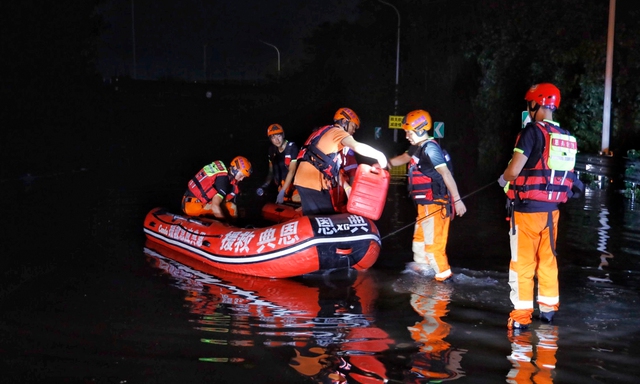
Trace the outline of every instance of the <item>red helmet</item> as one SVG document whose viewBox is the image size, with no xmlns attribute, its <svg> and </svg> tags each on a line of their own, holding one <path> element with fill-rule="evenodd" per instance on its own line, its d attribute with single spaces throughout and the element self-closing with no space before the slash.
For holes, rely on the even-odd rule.
<svg viewBox="0 0 640 384">
<path fill-rule="evenodd" d="M 356 129 L 360 127 L 360 120 L 356 113 L 352 110 L 348 108 L 341 108 L 335 113 L 334 118 L 334 122 L 338 122 L 342 120 L 351 121 L 356 125 Z"/>
<path fill-rule="evenodd" d="M 554 110 L 560 106 L 561 97 L 559 89 L 554 85 L 550 83 L 541 83 L 532 86 L 525 95 L 525 100 L 529 102 L 533 101 L 539 105 L 546 108 Z"/>
<path fill-rule="evenodd" d="M 403 118 L 402 123 L 402 129 L 406 131 L 420 131 L 424 130 L 426 132 L 432 129 L 433 125 L 431 116 L 427 111 L 423 110 L 415 110 L 410 112 Z"/>
<path fill-rule="evenodd" d="M 249 177 L 252 172 L 252 166 L 248 159 L 242 156 L 237 156 L 231 161 L 230 166 L 230 171 L 233 177 L 240 171 L 245 177 Z"/>
<path fill-rule="evenodd" d="M 277 134 L 284 134 L 284 131 L 281 125 L 277 124 L 271 124 L 268 128 L 267 132 L 267 136 L 269 136 Z"/>
</svg>

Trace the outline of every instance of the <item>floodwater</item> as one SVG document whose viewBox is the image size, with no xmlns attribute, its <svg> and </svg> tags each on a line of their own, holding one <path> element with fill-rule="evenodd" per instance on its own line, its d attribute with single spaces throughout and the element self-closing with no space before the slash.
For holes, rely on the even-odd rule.
<svg viewBox="0 0 640 384">
<path fill-rule="evenodd" d="M 100 195 L 78 194 L 86 183 L 96 181 L 89 171 L 79 170 L 62 174 L 3 182 L 3 259 L 6 264 L 0 296 L 0 347 L 2 382 L 14 383 L 339 383 L 421 383 L 454 380 L 471 383 L 636 383 L 640 374 L 640 209 L 616 193 L 595 189 L 563 206 L 558 243 L 562 307 L 551 325 L 535 321 L 529 331 L 510 333 L 505 326 L 510 307 L 507 269 L 509 260 L 507 225 L 504 219 L 504 197 L 498 186 L 462 192 L 469 212 L 452 223 L 448 252 L 455 276 L 452 283 L 443 284 L 403 271 L 411 260 L 410 241 L 415 212 L 402 183 L 391 184 L 386 210 L 378 223 L 384 239 L 379 260 L 370 271 L 283 279 L 265 279 L 232 274 L 212 269 L 198 270 L 171 260 L 170 256 L 146 248 L 141 223 L 146 212 L 165 199 L 179 200 L 181 189 L 155 190 L 133 184 L 106 185 Z"/>
</svg>

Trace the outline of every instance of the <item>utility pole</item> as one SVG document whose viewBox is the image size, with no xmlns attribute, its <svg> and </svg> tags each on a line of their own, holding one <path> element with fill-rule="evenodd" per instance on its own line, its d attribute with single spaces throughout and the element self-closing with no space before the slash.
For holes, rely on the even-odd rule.
<svg viewBox="0 0 640 384">
<path fill-rule="evenodd" d="M 615 20 L 616 0 L 610 0 L 608 27 L 608 32 L 606 56 L 605 85 L 603 112 L 602 138 L 601 149 L 602 154 L 606 155 L 610 155 L 610 128 L 612 76 L 613 56 L 613 52 L 615 28 Z"/>
<path fill-rule="evenodd" d="M 397 28 L 397 35 L 396 58 L 395 86 L 394 95 L 394 115 L 397 115 L 398 111 L 398 99 L 399 77 L 399 63 L 400 41 L 400 32 L 401 20 L 399 12 L 395 6 L 387 2 L 382 0 L 378 0 L 379 2 L 384 4 L 393 8 L 396 13 L 398 21 Z M 394 142 L 398 142 L 397 135 L 397 129 L 394 129 Z"/>
<path fill-rule="evenodd" d="M 207 71 L 206 64 L 207 60 L 206 59 L 206 49 L 207 45 L 206 42 L 203 46 L 203 65 L 204 81 L 206 84 L 207 80 Z"/>
<path fill-rule="evenodd" d="M 132 0 L 131 2 L 131 6 L 132 28 L 132 39 L 133 61 L 133 79 L 137 79 L 136 66 L 136 55 L 135 34 L 135 27 L 134 6 L 134 0 Z"/>
</svg>

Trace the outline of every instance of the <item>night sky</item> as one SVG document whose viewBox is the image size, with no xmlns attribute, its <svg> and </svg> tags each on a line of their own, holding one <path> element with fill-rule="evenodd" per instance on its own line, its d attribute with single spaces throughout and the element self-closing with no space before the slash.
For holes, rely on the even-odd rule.
<svg viewBox="0 0 640 384">
<path fill-rule="evenodd" d="M 161 2 L 150 0 L 109 0 L 99 8 L 107 24 L 107 29 L 102 36 L 99 48 L 98 70 L 105 77 L 133 74 L 133 63 L 132 2 L 135 16 L 136 79 L 180 78 L 195 81 L 205 80 L 205 43 L 206 47 L 206 76 L 208 80 L 223 79 L 235 79 L 244 80 L 277 74 L 277 49 L 260 42 L 262 41 L 275 45 L 280 52 L 281 73 L 295 66 L 303 52 L 303 39 L 317 26 L 325 22 L 343 20 L 354 21 L 359 0 L 327 0 L 310 2 L 297 0 L 190 0 L 170 2 Z"/>
</svg>

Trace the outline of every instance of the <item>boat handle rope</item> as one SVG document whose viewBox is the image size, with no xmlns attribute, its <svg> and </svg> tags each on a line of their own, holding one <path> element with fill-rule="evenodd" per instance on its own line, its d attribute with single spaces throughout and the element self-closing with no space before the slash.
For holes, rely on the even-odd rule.
<svg viewBox="0 0 640 384">
<path fill-rule="evenodd" d="M 431 213 L 423 217 L 419 218 L 408 224 L 386 235 L 380 239 L 381 241 L 409 227 L 414 225 L 418 222 L 424 220 L 433 215 L 442 211 L 445 207 L 444 206 L 438 210 Z M 462 197 L 454 202 L 460 201 L 465 199 L 487 188 L 495 183 L 497 181 L 492 181 L 486 185 Z"/>
</svg>

